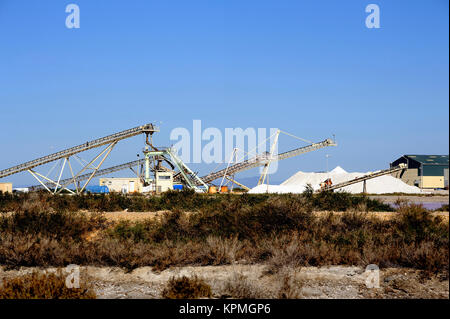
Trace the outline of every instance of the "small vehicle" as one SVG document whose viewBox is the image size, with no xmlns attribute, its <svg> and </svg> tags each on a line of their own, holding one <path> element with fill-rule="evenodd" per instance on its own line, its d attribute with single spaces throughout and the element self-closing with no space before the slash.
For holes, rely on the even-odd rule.
<svg viewBox="0 0 450 319">
<path fill-rule="evenodd" d="M 320 184 L 320 188 L 323 189 L 324 189 L 331 186 L 332 184 L 331 178 L 326 179 L 323 183 L 322 181 Z"/>
</svg>

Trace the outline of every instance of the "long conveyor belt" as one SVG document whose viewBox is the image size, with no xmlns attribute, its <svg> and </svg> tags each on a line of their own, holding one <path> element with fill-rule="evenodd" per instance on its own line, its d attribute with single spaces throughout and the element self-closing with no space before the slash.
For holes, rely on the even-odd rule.
<svg viewBox="0 0 450 319">
<path fill-rule="evenodd" d="M 152 124 L 147 124 L 119 132 L 105 137 L 90 141 L 80 145 L 73 147 L 30 161 L 0 171 L 0 178 L 1 178 L 27 170 L 62 158 L 66 158 L 73 155 L 90 149 L 95 148 L 137 135 L 143 133 L 152 133 L 157 132 L 160 130 Z"/>
<path fill-rule="evenodd" d="M 245 161 L 237 163 L 231 166 L 227 169 L 223 169 L 219 171 L 211 173 L 201 178 L 205 183 L 209 183 L 225 175 L 232 175 L 236 173 L 256 167 L 263 166 L 268 162 L 270 154 L 266 153 L 267 154 L 260 155 Z M 337 145 L 330 139 L 326 139 L 326 140 L 303 147 L 298 148 L 290 151 L 275 155 L 271 161 L 277 161 L 293 157 L 298 155 L 316 150 L 322 148 Z"/>
<path fill-rule="evenodd" d="M 207 175 L 200 178 L 206 183 L 209 183 L 221 177 L 225 174 L 230 175 L 256 167 L 266 165 L 269 155 L 265 154 L 230 166 L 227 171 L 224 169 Z M 281 160 L 295 156 L 328 146 L 334 146 L 334 143 L 330 138 L 321 142 L 313 144 L 276 155 L 273 160 Z M 138 160 L 134 161 L 111 167 L 96 171 L 94 177 L 102 176 L 105 175 L 122 170 L 138 166 L 144 164 L 144 160 Z M 90 176 L 90 174 L 79 175 L 75 180 L 77 182 L 87 180 Z M 42 185 L 36 185 L 29 188 L 32 190 L 36 190 L 44 188 Z M 73 180 L 70 177 L 61 181 L 60 184 L 63 185 Z M 49 186 L 55 186 L 50 183 L 45 183 Z"/>
<path fill-rule="evenodd" d="M 361 182 L 366 181 L 366 180 L 393 173 L 400 170 L 406 169 L 406 164 L 402 163 L 400 165 L 395 167 L 379 171 L 362 176 L 348 181 L 322 188 L 322 189 L 317 190 L 317 192 L 326 191 L 330 191 L 348 186 L 357 183 Z"/>
</svg>

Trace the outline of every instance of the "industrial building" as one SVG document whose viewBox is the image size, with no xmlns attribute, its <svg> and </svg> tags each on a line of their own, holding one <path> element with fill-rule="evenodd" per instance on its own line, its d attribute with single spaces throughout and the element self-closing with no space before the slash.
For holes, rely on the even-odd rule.
<svg viewBox="0 0 450 319">
<path fill-rule="evenodd" d="M 99 186 L 107 186 L 110 192 L 131 193 L 138 192 L 142 192 L 142 183 L 139 178 L 133 177 L 135 178 L 99 178 Z"/>
<path fill-rule="evenodd" d="M 139 192 L 154 192 L 159 193 L 174 189 L 173 188 L 173 172 L 160 172 L 158 170 L 155 174 L 155 179 L 148 180 L 148 185 L 144 185 L 141 179 L 136 177 L 132 178 L 99 178 L 99 185 L 108 187 L 110 192 L 130 193 Z"/>
<path fill-rule="evenodd" d="M 0 192 L 7 193 L 12 193 L 12 183 L 0 183 Z"/>
<path fill-rule="evenodd" d="M 158 193 L 167 191 L 173 189 L 173 173 L 171 172 L 156 172 L 155 175 L 155 180 L 156 178 L 155 184 L 157 194 Z"/>
<path fill-rule="evenodd" d="M 404 155 L 390 164 L 391 168 L 397 166 L 401 163 L 407 164 L 407 170 L 397 172 L 392 176 L 399 178 L 407 184 L 419 187 L 425 189 L 435 189 L 448 187 L 448 179 L 449 155 Z"/>
</svg>

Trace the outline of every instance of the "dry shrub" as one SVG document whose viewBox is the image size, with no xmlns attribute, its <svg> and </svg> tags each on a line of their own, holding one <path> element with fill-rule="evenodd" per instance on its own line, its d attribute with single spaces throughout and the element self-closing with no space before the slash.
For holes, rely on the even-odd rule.
<svg viewBox="0 0 450 319">
<path fill-rule="evenodd" d="M 21 194 L 0 193 L 0 212 L 7 212 L 31 209 L 35 211 L 58 211 L 75 212 L 81 210 L 86 210 L 99 212 L 124 210 L 137 211 L 179 210 L 184 211 L 211 211 L 226 206 L 235 211 L 241 208 L 263 206 L 272 200 L 284 202 L 292 208 L 298 203 L 306 210 L 329 210 L 344 211 L 361 204 L 365 204 L 370 211 L 391 211 L 391 207 L 376 200 L 372 200 L 367 197 L 341 192 L 322 192 L 316 195 L 309 191 L 302 194 L 244 194 L 240 196 L 199 194 L 191 190 L 165 192 L 160 196 L 148 196 L 141 194 L 126 195 L 113 192 L 109 194 L 98 194 L 64 195 L 54 196 L 44 191 Z"/>
<path fill-rule="evenodd" d="M 248 279 L 245 275 L 235 272 L 228 280 L 224 282 L 223 287 L 223 295 L 238 299 L 259 299 L 270 298 L 271 294 L 269 290 L 256 282 Z"/>
<path fill-rule="evenodd" d="M 25 234 L 42 235 L 59 239 L 69 238 L 75 240 L 80 241 L 85 234 L 92 231 L 106 228 L 106 219 L 102 216 L 97 214 L 89 216 L 80 213 L 54 212 L 25 210 L 14 213 L 10 215 L 0 216 L 0 233 L 8 233 L 17 234 L 21 233 Z"/>
<path fill-rule="evenodd" d="M 68 253 L 68 249 L 76 250 L 78 245 L 77 243 L 73 243 L 69 248 L 63 246 L 60 242 L 53 238 L 45 237 L 41 235 L 25 235 L 17 236 L 10 234 L 0 234 L 0 264 L 4 265 L 8 268 L 16 268 L 20 266 L 62 266 L 65 264 L 69 264 L 72 260 L 72 254 Z"/>
<path fill-rule="evenodd" d="M 209 298 L 212 296 L 211 287 L 201 279 L 196 276 L 191 278 L 183 276 L 179 278 L 172 277 L 168 282 L 166 286 L 163 290 L 161 294 L 163 298 L 168 299 L 188 299 Z"/>
<path fill-rule="evenodd" d="M 80 288 L 67 288 L 65 280 L 66 280 L 66 276 L 60 270 L 56 273 L 48 273 L 40 274 L 36 272 L 11 279 L 3 279 L 3 283 L 0 286 L 0 299 L 96 299 L 96 294 L 91 289 L 84 285 L 80 284 Z"/>
<path fill-rule="evenodd" d="M 289 235 L 284 235 L 274 240 L 269 247 L 271 257 L 268 261 L 268 267 L 266 272 L 270 274 L 276 274 L 281 268 L 286 266 L 291 267 L 297 267 L 305 264 L 305 259 L 303 245 L 298 238 L 298 233 L 294 232 L 293 234 Z"/>
<path fill-rule="evenodd" d="M 282 299 L 297 299 L 301 297 L 301 291 L 302 285 L 301 281 L 296 278 L 300 270 L 299 268 L 287 267 L 283 267 L 276 275 L 279 286 L 277 294 L 277 298 Z"/>
<path fill-rule="evenodd" d="M 167 202 L 170 198 L 180 205 L 185 197 L 189 199 L 186 208 L 209 199 L 210 207 L 201 206 L 203 211 L 193 214 L 189 214 L 178 211 L 168 214 L 162 219 L 131 223 L 119 223 L 114 228 L 107 230 L 108 225 L 101 216 L 89 218 L 79 213 L 34 212 L 27 210 L 17 213 L 0 215 L 0 264 L 8 267 L 29 266 L 63 266 L 71 263 L 83 265 L 120 266 L 129 270 L 143 266 L 152 266 L 154 270 L 163 270 L 171 266 L 232 264 L 236 262 L 247 263 L 268 262 L 268 273 L 275 274 L 283 267 L 338 265 L 356 265 L 363 266 L 373 263 L 380 266 L 409 267 L 435 272 L 444 272 L 448 275 L 448 246 L 449 240 L 448 223 L 431 215 L 420 206 L 405 204 L 399 207 L 397 218 L 390 220 L 371 218 L 360 212 L 350 211 L 344 214 L 328 214 L 322 217 L 311 214 L 307 196 L 233 196 L 224 201 L 212 197 L 183 194 L 172 193 L 160 198 Z M 104 197 L 79 196 L 79 201 L 114 200 L 118 203 L 126 198 L 115 194 L 112 198 Z M 340 194 L 335 198 L 345 204 L 354 201 L 360 206 L 362 200 Z M 98 234 L 94 240 L 88 240 L 86 235 L 94 231 Z M 319 200 L 333 199 L 332 195 L 328 194 Z M 45 200 L 56 200 L 44 197 Z"/>
<path fill-rule="evenodd" d="M 30 193 L 29 198 L 26 200 L 21 202 L 19 207 L 19 211 L 27 211 L 39 213 L 50 211 L 53 211 L 49 203 L 46 199 L 45 195 L 41 193 Z"/>
<path fill-rule="evenodd" d="M 444 224 L 440 216 L 434 216 L 421 205 L 406 203 L 408 204 L 402 204 L 398 209 L 397 228 L 397 232 L 405 242 L 421 242 L 426 240 L 433 241 L 444 239 L 446 239 L 448 244 L 448 223 Z"/>
<path fill-rule="evenodd" d="M 206 241 L 207 246 L 208 250 L 208 257 L 211 258 L 213 265 L 230 264 L 234 263 L 236 260 L 238 251 L 242 248 L 242 243 L 238 240 L 237 236 L 229 238 L 224 238 L 209 236 Z"/>
</svg>

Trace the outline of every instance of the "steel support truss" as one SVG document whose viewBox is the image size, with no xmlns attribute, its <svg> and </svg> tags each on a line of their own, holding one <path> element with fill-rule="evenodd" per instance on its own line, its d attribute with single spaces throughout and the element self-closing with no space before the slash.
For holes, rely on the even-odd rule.
<svg viewBox="0 0 450 319">
<path fill-rule="evenodd" d="M 109 155 L 117 143 L 119 141 L 114 141 L 106 146 L 105 148 L 90 161 L 75 175 L 70 161 L 70 156 L 64 158 L 63 163 L 59 172 L 57 182 L 44 175 L 39 173 L 32 169 L 27 170 L 47 191 L 53 194 L 58 194 L 65 190 L 72 194 L 81 194 Z M 89 175 L 89 176 L 81 188 L 77 179 L 80 175 L 88 169 L 92 170 Z M 64 183 L 60 183 L 64 170 L 66 166 L 66 162 L 68 164 L 72 179 L 66 179 Z M 67 187 L 73 183 L 75 190 L 75 192 Z M 99 160 L 100 159 L 99 163 L 96 166 L 95 162 Z M 42 181 L 45 180 L 46 182 Z"/>
</svg>

